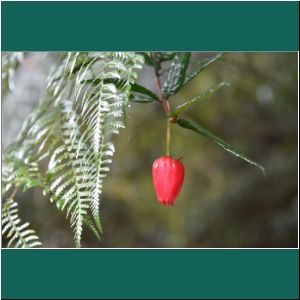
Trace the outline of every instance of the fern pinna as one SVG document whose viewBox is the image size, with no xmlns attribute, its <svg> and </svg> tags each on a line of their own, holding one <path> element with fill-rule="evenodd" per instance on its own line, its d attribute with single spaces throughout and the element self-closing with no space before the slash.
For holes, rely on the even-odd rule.
<svg viewBox="0 0 300 300">
<path fill-rule="evenodd" d="M 16 141 L 4 153 L 3 166 L 3 194 L 7 196 L 12 189 L 14 194 L 21 185 L 24 189 L 36 186 L 41 187 L 45 193 L 49 193 L 59 210 L 64 211 L 73 229 L 75 245 L 80 248 L 83 227 L 89 228 L 99 239 L 101 232 L 101 226 L 99 214 L 99 204 L 103 186 L 103 179 L 109 170 L 109 165 L 114 152 L 114 146 L 111 140 L 112 134 L 118 134 L 120 128 L 124 127 L 123 121 L 129 101 L 131 88 L 137 77 L 137 70 L 141 68 L 143 63 L 143 57 L 138 54 L 127 52 L 99 52 L 95 53 L 81 52 L 63 53 L 48 79 L 46 92 L 38 107 L 26 121 Z M 7 208 L 16 206 L 9 195 L 8 200 L 4 203 L 2 211 L 2 219 L 7 222 L 10 210 Z M 11 228 L 8 237 L 15 238 L 20 228 L 16 225 L 8 223 L 3 229 Z M 39 164 L 45 160 L 49 161 L 47 171 L 43 173 L 39 169 Z M 38 246 L 38 242 L 25 244 L 23 240 L 14 246 Z M 7 246 L 12 246 L 11 240 Z"/>
<path fill-rule="evenodd" d="M 2 234 L 9 239 L 8 247 L 16 247 L 29 248 L 42 245 L 39 239 L 34 230 L 28 228 L 29 226 L 29 222 L 21 224 L 20 225 L 21 221 L 18 215 L 18 207 L 17 209 L 18 204 L 10 197 L 3 206 L 2 211 Z"/>
</svg>

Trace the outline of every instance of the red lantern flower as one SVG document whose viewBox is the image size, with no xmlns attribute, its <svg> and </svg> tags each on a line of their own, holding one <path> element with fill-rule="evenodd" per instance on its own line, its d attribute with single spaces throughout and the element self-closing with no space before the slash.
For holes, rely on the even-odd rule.
<svg viewBox="0 0 300 300">
<path fill-rule="evenodd" d="M 183 183 L 184 177 L 184 165 L 180 160 L 172 158 L 171 156 L 162 156 L 154 161 L 152 169 L 153 182 L 157 197 L 158 201 L 164 205 L 173 205 L 181 189 Z"/>
</svg>

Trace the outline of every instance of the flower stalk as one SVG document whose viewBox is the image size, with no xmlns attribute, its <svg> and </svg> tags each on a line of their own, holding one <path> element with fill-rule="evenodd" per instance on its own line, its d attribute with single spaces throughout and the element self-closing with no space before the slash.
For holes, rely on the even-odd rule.
<svg viewBox="0 0 300 300">
<path fill-rule="evenodd" d="M 158 69 L 156 66 L 155 71 L 155 76 L 156 84 L 159 95 L 160 103 L 161 103 L 165 113 L 167 117 L 166 132 L 166 154 L 167 156 L 171 156 L 171 123 L 175 123 L 176 121 L 174 118 L 170 118 L 171 112 L 171 108 L 170 104 L 168 100 L 162 93 L 161 83 L 160 78 L 160 74 Z M 154 61 L 155 61 L 155 65 L 157 66 L 157 60 L 156 53 L 152 52 L 151 51 L 151 56 Z"/>
</svg>

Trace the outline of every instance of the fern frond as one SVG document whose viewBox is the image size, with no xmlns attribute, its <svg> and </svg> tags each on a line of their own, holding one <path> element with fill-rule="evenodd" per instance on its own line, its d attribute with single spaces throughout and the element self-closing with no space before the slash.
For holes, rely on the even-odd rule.
<svg viewBox="0 0 300 300">
<path fill-rule="evenodd" d="M 3 52 L 2 55 L 2 91 L 4 91 L 8 89 L 9 91 L 13 91 L 15 86 L 14 81 L 16 70 L 20 64 L 24 57 L 24 52 Z"/>
<path fill-rule="evenodd" d="M 5 193 L 14 186 L 23 186 L 27 188 L 35 186 L 41 186 L 45 193 L 51 193 L 51 199 L 61 211 L 65 212 L 74 232 L 74 238 L 76 246 L 80 247 L 82 233 L 84 226 L 91 230 L 99 239 L 102 232 L 99 214 L 100 197 L 103 186 L 103 180 L 108 172 L 115 149 L 111 140 L 113 134 L 118 134 L 120 128 L 124 127 L 123 121 L 130 96 L 131 86 L 135 83 L 137 76 L 136 70 L 142 67 L 143 60 L 142 56 L 128 52 L 121 53 L 105 52 L 72 52 L 61 56 L 61 61 L 53 70 L 47 82 L 47 92 L 37 108 L 26 121 L 16 141 L 5 152 L 3 179 Z M 43 159 L 48 159 L 48 170 L 43 174 L 39 169 L 39 164 Z"/>
<path fill-rule="evenodd" d="M 108 164 L 112 162 L 111 157 L 114 152 L 114 147 L 111 141 L 111 134 L 119 134 L 119 129 L 124 127 L 122 120 L 124 116 L 124 112 L 128 102 L 131 85 L 135 82 L 137 75 L 135 70 L 141 68 L 143 61 L 142 57 L 133 53 L 122 53 L 101 52 L 97 53 L 69 53 L 65 59 L 63 64 L 49 82 L 48 87 L 56 98 L 56 105 L 65 102 L 65 98 L 73 100 L 73 119 L 77 119 L 77 123 L 79 127 L 80 135 L 73 134 L 71 143 L 68 148 L 76 150 L 76 156 L 75 160 L 81 162 L 80 168 L 86 193 L 90 193 L 89 198 L 89 207 L 97 228 L 101 233 L 101 227 L 99 215 L 99 204 L 103 186 L 103 180 L 109 170 Z"/>
<path fill-rule="evenodd" d="M 51 177 L 50 186 L 50 190 L 53 194 L 50 200 L 56 202 L 57 207 L 62 211 L 66 210 L 66 214 L 70 219 L 71 226 L 74 231 L 74 238 L 76 246 L 80 248 L 81 234 L 82 236 L 83 225 L 89 225 L 88 227 L 94 231 L 93 225 L 88 220 L 88 211 L 90 207 L 90 200 L 93 196 L 92 194 L 91 183 L 87 181 L 85 177 L 87 172 L 84 168 L 96 168 L 92 165 L 82 164 L 85 155 L 88 148 L 82 145 L 79 149 L 78 143 L 80 139 L 80 134 L 76 116 L 72 109 L 72 102 L 66 100 L 60 102 L 61 110 L 61 136 L 56 136 L 53 140 L 54 146 L 54 150 L 50 158 L 48 169 L 48 173 Z"/>
<path fill-rule="evenodd" d="M 18 211 L 17 204 L 14 200 L 10 198 L 3 206 L 2 211 L 2 235 L 5 235 L 7 239 L 9 239 L 7 247 L 26 248 L 30 248 L 42 245 L 39 239 L 34 230 L 29 228 L 30 223 L 25 223 L 21 224 L 21 221 L 18 215 Z"/>
<path fill-rule="evenodd" d="M 15 142 L 3 151 L 2 185 L 3 183 L 2 194 L 4 195 L 14 186 L 18 187 L 23 185 L 25 190 L 26 189 L 36 186 L 44 187 L 44 179 L 39 167 L 39 161 L 50 155 L 51 148 L 47 149 L 46 145 L 55 129 L 59 110 L 51 109 L 48 102 L 46 103 L 41 103 L 38 107 L 26 120 Z"/>
<path fill-rule="evenodd" d="M 43 180 L 42 176 L 40 172 L 38 163 L 30 158 L 28 158 L 24 161 L 13 156 L 5 159 L 5 163 L 3 166 L 2 184 L 3 184 L 2 192 L 4 196 L 14 185 L 16 187 L 23 186 L 24 191 L 32 187 L 42 185 Z"/>
<path fill-rule="evenodd" d="M 97 226 L 100 228 L 99 211 L 99 203 L 103 185 L 103 180 L 109 170 L 108 164 L 112 162 L 111 157 L 114 151 L 114 148 L 110 140 L 112 134 L 118 134 L 120 128 L 124 128 L 123 120 L 124 112 L 129 100 L 129 96 L 131 85 L 136 81 L 136 69 L 141 68 L 142 58 L 134 53 L 103 53 L 94 56 L 95 61 L 90 62 L 90 72 L 83 68 L 77 75 L 77 84 L 81 83 L 80 88 L 76 91 L 75 100 L 75 105 L 81 108 L 80 120 L 83 128 L 80 145 L 89 145 L 89 150 L 86 153 L 82 164 L 96 165 L 96 169 L 89 169 L 86 177 L 90 181 L 93 177 L 93 195 L 91 205 L 92 214 Z M 118 84 L 112 83 L 112 80 L 117 81 Z"/>
</svg>

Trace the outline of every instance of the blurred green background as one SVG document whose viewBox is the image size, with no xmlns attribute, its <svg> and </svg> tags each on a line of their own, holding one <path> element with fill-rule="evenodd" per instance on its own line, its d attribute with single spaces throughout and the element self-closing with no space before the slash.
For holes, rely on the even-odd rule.
<svg viewBox="0 0 300 300">
<path fill-rule="evenodd" d="M 83 234 L 83 247 L 257 247 L 297 247 L 298 243 L 298 85 L 298 53 L 276 53 L 245 53 L 233 52 L 225 54 L 224 60 L 213 64 L 192 81 L 178 94 L 170 99 L 172 107 L 190 99 L 220 81 L 227 81 L 232 83 L 182 115 L 197 122 L 236 147 L 267 168 L 267 176 L 263 175 L 258 169 L 231 155 L 203 137 L 174 125 L 172 129 L 172 148 L 174 157 L 182 157 L 186 172 L 185 181 L 180 195 L 173 207 L 164 207 L 157 202 L 152 184 L 151 171 L 153 161 L 165 152 L 165 116 L 159 103 L 131 104 L 126 127 L 118 136 L 114 136 L 116 152 L 110 172 L 105 181 L 100 210 L 104 234 L 100 243 L 88 231 Z M 44 87 L 43 83 L 52 61 L 39 52 L 28 56 L 17 74 L 15 91 L 3 96 L 2 111 L 2 130 L 3 146 L 9 144 L 21 126 L 23 116 L 16 117 L 24 111 L 37 103 L 26 103 L 24 95 L 30 90 L 35 96 L 28 95 L 28 99 L 37 99 Z M 39 234 L 44 247 L 74 247 L 69 221 L 43 196 L 41 190 L 35 189 L 17 195 L 16 199 L 20 206 L 20 215 L 23 221 L 29 221 Z M 155 91 L 154 73 L 148 66 L 141 71 L 139 82 Z M 194 57 L 209 57 L 214 53 L 193 53 Z M 31 73 L 39 74 L 28 84 L 25 80 Z"/>
</svg>

